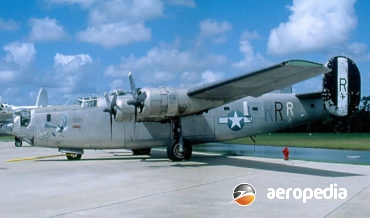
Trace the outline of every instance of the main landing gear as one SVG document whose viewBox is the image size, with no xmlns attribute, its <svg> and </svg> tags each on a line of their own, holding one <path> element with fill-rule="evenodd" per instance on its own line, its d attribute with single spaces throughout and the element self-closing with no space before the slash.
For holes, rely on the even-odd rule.
<svg viewBox="0 0 370 218">
<path fill-rule="evenodd" d="M 171 120 L 172 132 L 171 142 L 167 147 L 167 155 L 170 160 L 175 161 L 189 160 L 191 158 L 192 152 L 192 146 L 188 140 L 184 139 L 182 135 L 181 120 L 180 118 L 176 118 Z"/>
</svg>

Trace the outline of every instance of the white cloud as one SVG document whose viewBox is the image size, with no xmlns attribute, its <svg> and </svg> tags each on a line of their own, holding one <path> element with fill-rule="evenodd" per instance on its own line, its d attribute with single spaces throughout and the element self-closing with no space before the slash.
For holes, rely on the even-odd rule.
<svg viewBox="0 0 370 218">
<path fill-rule="evenodd" d="M 129 24 L 122 22 L 118 23 L 112 23 L 93 26 L 90 27 L 84 31 L 77 34 L 77 38 L 82 41 L 92 43 L 99 44 L 103 46 L 108 48 L 120 45 L 123 45 L 139 41 L 149 41 L 151 38 L 151 31 L 142 24 Z"/>
<path fill-rule="evenodd" d="M 266 67 L 269 63 L 260 53 L 256 53 L 251 43 L 252 40 L 260 38 L 256 31 L 253 32 L 245 31 L 241 34 L 240 41 L 240 45 L 239 49 L 242 54 L 244 55 L 244 59 L 238 62 L 233 64 L 233 67 L 239 68 L 245 70 L 243 71 L 264 67 Z"/>
<path fill-rule="evenodd" d="M 8 53 L 4 59 L 8 62 L 13 62 L 22 67 L 30 64 L 33 62 L 36 52 L 33 43 L 31 43 L 13 42 L 3 47 L 4 50 L 8 52 Z"/>
<path fill-rule="evenodd" d="M 56 19 L 51 19 L 47 17 L 42 19 L 32 18 L 28 21 L 31 27 L 30 39 L 36 41 L 53 41 L 62 40 L 66 38 L 67 36 L 66 32 L 65 32 L 63 27 L 60 25 L 58 25 Z"/>
<path fill-rule="evenodd" d="M 213 81 L 220 78 L 224 75 L 219 69 L 227 63 L 227 58 L 224 56 L 212 54 L 207 55 L 201 58 L 195 53 L 187 51 L 182 51 L 176 47 L 179 44 L 175 43 L 175 45 L 171 45 L 163 44 L 150 50 L 143 57 L 136 57 L 132 55 L 127 58 L 122 58 L 121 63 L 115 66 L 109 66 L 105 71 L 105 75 L 109 77 L 126 77 L 128 72 L 134 73 L 135 78 L 139 80 L 138 84 L 147 85 L 161 85 L 172 84 L 172 86 L 184 86 L 188 87 L 200 84 L 206 81 Z"/>
<path fill-rule="evenodd" d="M 163 12 L 163 3 L 159 0 L 142 0 L 138 1 L 132 0 L 109 0 L 99 2 L 91 8 L 89 18 L 90 25 L 94 25 L 112 23 L 120 22 L 133 23 L 142 23 L 147 20 L 162 16 Z"/>
<path fill-rule="evenodd" d="M 92 93 L 96 91 L 97 81 L 96 77 L 98 76 L 95 71 L 94 67 L 93 59 L 87 54 L 65 55 L 58 53 L 54 57 L 54 68 L 52 72 L 49 72 L 48 79 L 44 81 L 47 86 L 53 87 L 55 91 L 53 92 L 60 94 L 60 96 L 70 96 L 77 93 L 81 94 L 84 93 Z"/>
<path fill-rule="evenodd" d="M 23 102 L 15 102 L 18 100 L 24 98 L 26 91 L 20 96 L 18 92 L 21 86 L 23 90 L 30 86 L 34 85 L 35 79 L 37 76 L 37 72 L 34 71 L 34 62 L 36 51 L 32 43 L 13 42 L 4 46 L 3 49 L 6 52 L 5 56 L 0 58 L 0 75 L 1 93 L 3 96 L 3 100 L 4 100 L 13 104 Z M 8 87 L 12 87 L 11 89 Z"/>
<path fill-rule="evenodd" d="M 217 22 L 216 20 L 210 19 L 206 19 L 199 24 L 200 31 L 200 35 L 205 37 L 213 35 L 217 35 L 231 30 L 232 29 L 232 25 L 229 23 L 225 21 L 223 22 Z"/>
<path fill-rule="evenodd" d="M 82 67 L 85 65 L 90 64 L 93 62 L 91 56 L 86 54 L 70 55 L 64 55 L 57 53 L 54 57 L 54 67 L 59 69 L 65 72 L 73 72 L 77 71 Z"/>
<path fill-rule="evenodd" d="M 164 72 L 170 72 L 173 74 L 180 72 L 193 67 L 197 64 L 197 59 L 188 52 L 184 52 L 174 48 L 168 48 L 161 47 L 157 48 L 154 48 L 148 51 L 145 56 L 138 58 L 132 55 L 128 58 L 123 58 L 121 64 L 116 67 L 111 66 L 106 70 L 105 74 L 111 76 L 121 76 L 124 72 L 125 76 L 130 71 L 137 74 L 148 73 L 155 74 L 155 73 L 164 75 Z M 167 78 L 163 78 L 159 81 L 152 78 L 151 82 L 167 81 Z M 156 77 L 158 79 L 160 78 Z"/>
<path fill-rule="evenodd" d="M 97 44 L 109 48 L 121 45 L 125 45 L 133 42 L 144 41 L 149 41 L 151 38 L 151 30 L 144 25 L 146 21 L 162 16 L 163 12 L 163 3 L 159 0 L 128 1 L 120 0 L 110 0 L 108 1 L 104 1 L 98 2 L 91 7 L 89 14 L 89 25 L 85 30 L 78 33 L 77 38 L 82 41 Z"/>
<path fill-rule="evenodd" d="M 207 19 L 202 21 L 199 25 L 200 33 L 198 44 L 199 44 L 203 43 L 206 39 L 210 39 L 213 43 L 217 44 L 224 43 L 226 40 L 226 33 L 230 31 L 232 29 L 232 25 L 229 23 L 225 21 L 221 22 L 217 22 L 216 20 L 211 19 Z"/>
<path fill-rule="evenodd" d="M 201 74 L 202 82 L 202 83 L 206 83 L 205 84 L 214 82 L 218 81 L 223 77 L 223 73 L 210 71 L 211 70 L 207 70 L 205 71 Z"/>
<path fill-rule="evenodd" d="M 316 0 L 307 1 L 305 0 L 294 0 L 293 5 L 288 7 L 292 13 L 286 23 L 282 23 L 277 27 L 271 30 L 268 45 L 268 52 L 271 54 L 277 55 L 316 51 L 331 49 L 340 46 L 348 40 L 350 33 L 357 26 L 357 20 L 354 9 L 355 0 L 344 0 L 339 2 L 335 0 L 326 0 L 328 1 Z"/>
</svg>

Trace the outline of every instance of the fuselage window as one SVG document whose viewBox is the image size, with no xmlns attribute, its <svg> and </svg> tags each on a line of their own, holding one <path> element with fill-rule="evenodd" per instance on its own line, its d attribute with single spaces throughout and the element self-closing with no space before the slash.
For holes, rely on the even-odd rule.
<svg viewBox="0 0 370 218">
<path fill-rule="evenodd" d="M 49 122 L 51 121 L 51 114 L 47 114 L 46 117 L 46 121 Z"/>
<path fill-rule="evenodd" d="M 258 107 L 252 107 L 252 111 L 258 111 Z"/>
</svg>

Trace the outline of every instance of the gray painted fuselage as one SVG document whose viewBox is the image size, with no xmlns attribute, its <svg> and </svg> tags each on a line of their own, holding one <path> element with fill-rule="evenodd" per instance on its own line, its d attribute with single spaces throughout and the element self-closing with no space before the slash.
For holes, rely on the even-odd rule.
<svg viewBox="0 0 370 218">
<path fill-rule="evenodd" d="M 143 148 L 159 146 L 165 146 L 170 143 L 172 131 L 170 122 L 135 122 L 134 107 L 127 113 L 132 117 L 127 117 L 126 121 L 118 122 L 113 120 L 111 133 L 110 126 L 110 114 L 102 112 L 106 106 L 103 97 L 94 105 L 51 106 L 27 110 L 31 113 L 23 117 L 15 115 L 13 130 L 14 135 L 35 146 L 58 148 L 98 149 L 121 148 Z M 320 119 L 327 115 L 320 97 L 315 96 L 300 98 L 293 94 L 269 93 L 256 98 L 248 97 L 235 101 L 196 115 L 184 116 L 181 120 L 183 137 L 193 144 L 208 142 L 222 141 L 254 135 L 266 132 L 271 132 L 301 124 L 308 121 Z"/>
</svg>

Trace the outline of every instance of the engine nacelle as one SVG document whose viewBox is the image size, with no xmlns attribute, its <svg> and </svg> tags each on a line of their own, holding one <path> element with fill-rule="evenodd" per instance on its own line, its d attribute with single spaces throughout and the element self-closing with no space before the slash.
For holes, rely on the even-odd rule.
<svg viewBox="0 0 370 218">
<path fill-rule="evenodd" d="M 357 110 L 360 102 L 361 94 L 361 88 L 360 73 L 355 63 L 350 59 L 346 57 L 341 56 L 337 56 L 329 60 L 326 66 L 333 70 L 323 76 L 323 90 L 322 95 L 324 103 L 325 108 L 333 115 L 343 117 L 351 114 Z"/>
<path fill-rule="evenodd" d="M 137 121 L 144 121 L 148 122 L 155 121 L 165 121 L 170 118 L 180 116 L 184 116 L 189 114 L 200 113 L 210 108 L 220 105 L 220 102 L 211 100 L 191 98 L 187 95 L 188 89 L 160 87 L 158 88 L 141 88 L 138 94 L 145 93 L 145 99 L 137 109 Z M 124 96 L 120 96 L 117 100 L 117 108 L 115 118 L 115 120 L 119 122 L 126 121 L 134 121 L 135 117 L 135 106 L 128 103 L 134 98 L 129 94 Z"/>
</svg>

